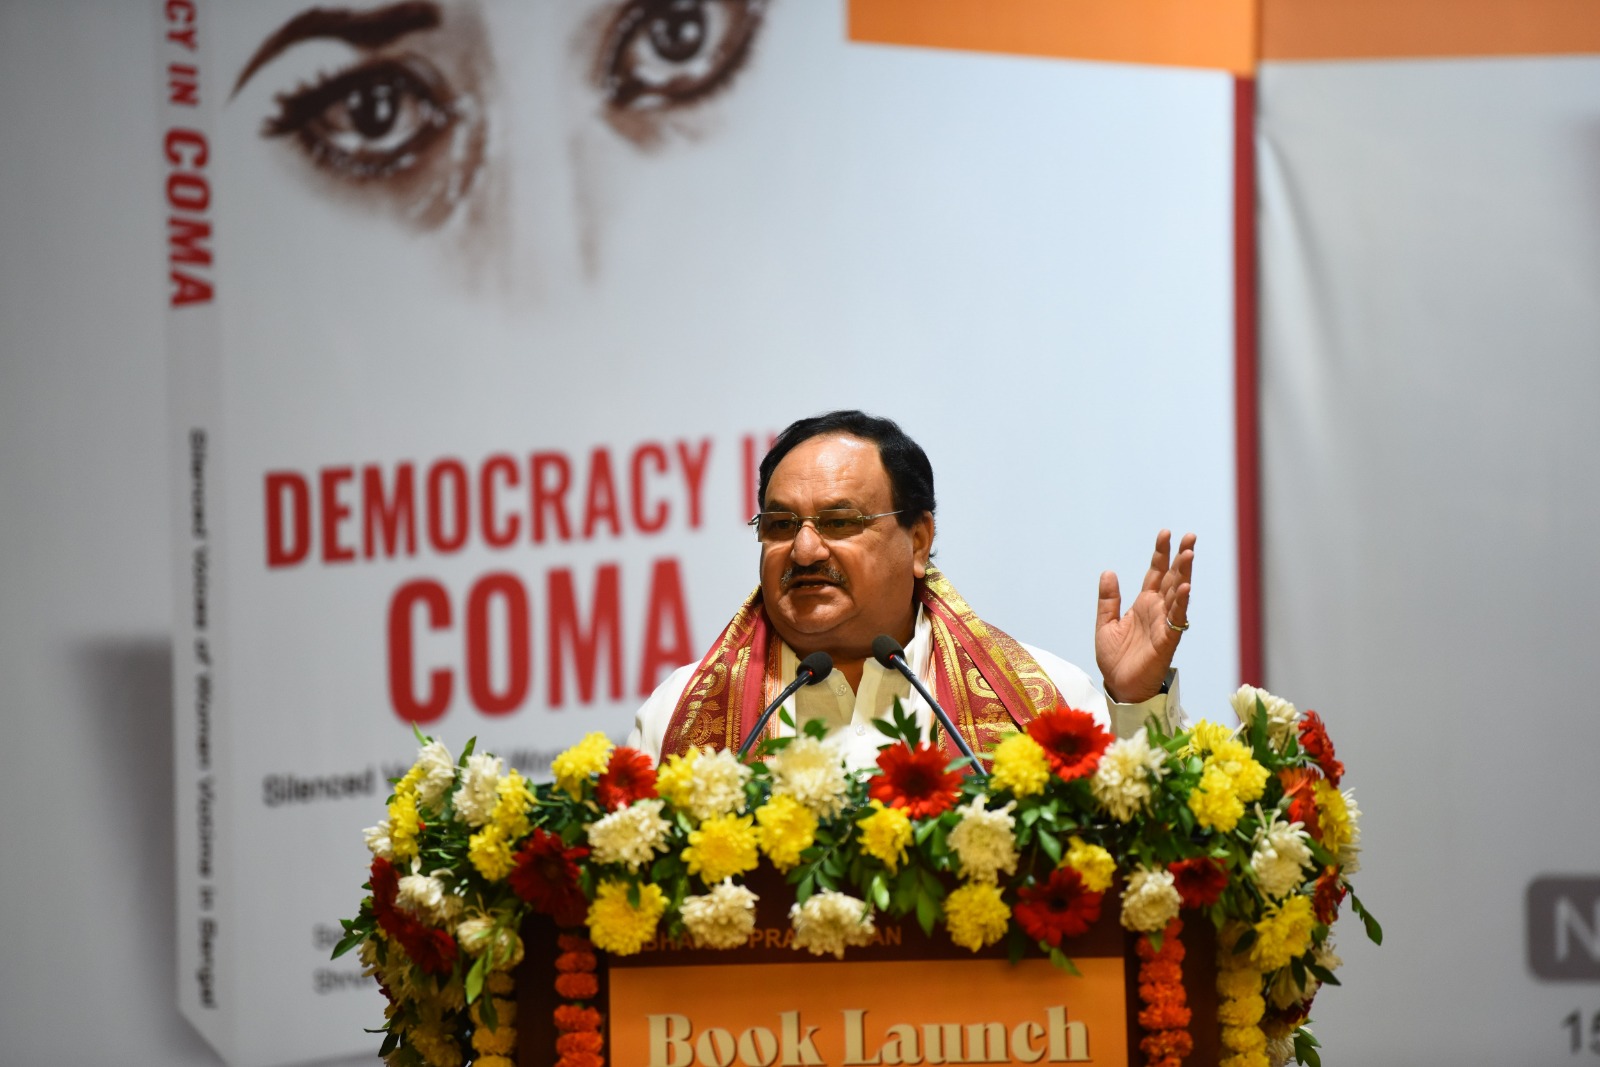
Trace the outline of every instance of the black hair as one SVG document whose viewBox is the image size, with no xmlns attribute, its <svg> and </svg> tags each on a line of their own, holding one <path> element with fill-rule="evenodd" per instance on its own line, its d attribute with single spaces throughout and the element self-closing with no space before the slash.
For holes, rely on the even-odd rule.
<svg viewBox="0 0 1600 1067">
<path fill-rule="evenodd" d="M 926 513 L 930 515 L 935 511 L 934 483 L 931 465 L 924 450 L 892 420 L 867 414 L 858 410 L 838 410 L 794 421 L 780 433 L 759 466 L 758 500 L 764 508 L 769 480 L 778 463 L 798 445 L 809 439 L 826 434 L 842 433 L 874 442 L 889 478 L 894 509 L 900 513 L 896 518 L 902 526 L 911 527 Z"/>
</svg>

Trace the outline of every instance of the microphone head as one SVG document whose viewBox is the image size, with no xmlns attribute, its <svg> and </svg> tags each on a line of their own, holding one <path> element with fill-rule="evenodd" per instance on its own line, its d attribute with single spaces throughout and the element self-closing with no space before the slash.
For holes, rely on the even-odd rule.
<svg viewBox="0 0 1600 1067">
<path fill-rule="evenodd" d="M 811 685 L 817 684 L 826 678 L 833 670 L 833 661 L 831 656 L 822 650 L 806 656 L 800 663 L 798 668 L 802 671 L 810 670 L 811 676 L 807 679 L 806 684 Z"/>
<path fill-rule="evenodd" d="M 874 657 L 881 665 L 892 668 L 891 659 L 897 656 L 904 660 L 904 650 L 901 644 L 885 633 L 875 638 L 872 643 L 872 650 Z"/>
</svg>

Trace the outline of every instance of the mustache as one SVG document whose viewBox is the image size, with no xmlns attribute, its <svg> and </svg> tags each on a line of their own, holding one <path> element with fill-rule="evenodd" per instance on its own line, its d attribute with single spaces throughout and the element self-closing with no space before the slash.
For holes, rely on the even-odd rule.
<svg viewBox="0 0 1600 1067">
<path fill-rule="evenodd" d="M 833 584 L 844 586 L 846 582 L 845 575 L 839 570 L 824 561 L 805 566 L 797 566 L 791 563 L 782 574 L 779 581 L 780 589 L 786 590 L 797 579 L 810 577 L 821 578 Z"/>
</svg>

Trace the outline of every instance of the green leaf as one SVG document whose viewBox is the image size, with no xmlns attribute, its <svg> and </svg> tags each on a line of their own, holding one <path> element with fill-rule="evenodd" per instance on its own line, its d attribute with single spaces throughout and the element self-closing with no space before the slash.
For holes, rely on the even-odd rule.
<svg viewBox="0 0 1600 1067">
<path fill-rule="evenodd" d="M 1039 818 L 1041 814 L 1041 809 L 1037 807 L 1029 807 L 1021 813 L 1020 820 L 1024 827 L 1031 827 Z"/>
<path fill-rule="evenodd" d="M 869 893 L 872 900 L 880 910 L 888 910 L 890 901 L 888 889 L 885 883 L 881 872 L 873 874 L 869 887 Z"/>
<path fill-rule="evenodd" d="M 1296 1031 L 1294 1038 L 1294 1055 L 1297 1060 L 1308 1067 L 1321 1067 L 1320 1055 L 1317 1051 L 1319 1044 L 1314 1036 L 1307 1030 L 1303 1028 Z"/>
<path fill-rule="evenodd" d="M 1363 905 L 1352 890 L 1350 897 L 1353 909 L 1362 920 L 1368 937 L 1375 944 L 1382 945 L 1383 931 L 1378 921 Z"/>
<path fill-rule="evenodd" d="M 797 883 L 795 891 L 795 902 L 802 905 L 814 893 L 814 876 L 809 872 Z"/>
<path fill-rule="evenodd" d="M 1049 857 L 1054 865 L 1059 866 L 1063 854 L 1061 842 L 1055 835 L 1048 830 L 1040 828 L 1037 834 L 1038 843 Z"/>
<path fill-rule="evenodd" d="M 462 752 L 458 762 L 458 766 L 465 767 L 468 759 L 473 753 L 475 749 L 477 738 L 474 736 L 468 740 Z"/>
<path fill-rule="evenodd" d="M 1306 967 L 1317 980 L 1325 985 L 1335 986 L 1339 986 L 1341 983 L 1333 973 L 1325 968 L 1313 963 L 1309 963 Z"/>
<path fill-rule="evenodd" d="M 397 1047 L 399 1040 L 399 1031 L 391 1030 L 386 1033 L 385 1038 L 380 1047 L 379 1052 L 380 1058 L 386 1057 Z"/>
<path fill-rule="evenodd" d="M 480 1009 L 480 1014 L 484 1024 L 491 1031 L 498 1027 L 498 1016 L 494 1006 L 494 997 L 483 998 Z"/>
<path fill-rule="evenodd" d="M 429 738 L 422 734 L 415 721 L 412 721 L 413 734 L 418 746 L 423 747 L 429 743 Z"/>
<path fill-rule="evenodd" d="M 935 925 L 942 910 L 937 899 L 926 895 L 918 895 L 916 902 L 917 919 L 925 935 L 932 936 Z"/>
<path fill-rule="evenodd" d="M 1072 976 L 1081 977 L 1081 972 L 1076 966 L 1072 959 L 1058 948 L 1050 948 L 1046 942 L 1041 941 L 1041 947 L 1048 950 L 1050 962 L 1059 969 Z"/>
<path fill-rule="evenodd" d="M 363 931 L 352 931 L 339 941 L 329 959 L 337 959 L 366 939 L 367 934 Z"/>
<path fill-rule="evenodd" d="M 922 846 L 939 826 L 938 819 L 927 819 L 914 828 L 914 840 L 917 845 Z"/>
<path fill-rule="evenodd" d="M 873 727 L 891 740 L 898 740 L 899 736 L 898 732 L 892 724 L 882 719 L 874 718 L 872 722 Z"/>
<path fill-rule="evenodd" d="M 1233 950 L 1235 955 L 1246 953 L 1253 945 L 1257 939 L 1257 932 L 1252 928 L 1244 931 L 1240 936 Z"/>
<path fill-rule="evenodd" d="M 1147 932 L 1147 937 L 1153 952 L 1158 953 L 1162 950 L 1164 932 L 1160 930 Z"/>
<path fill-rule="evenodd" d="M 466 999 L 469 1004 L 475 1002 L 481 994 L 486 977 L 489 954 L 487 952 L 477 958 L 467 973 L 465 985 Z"/>
</svg>

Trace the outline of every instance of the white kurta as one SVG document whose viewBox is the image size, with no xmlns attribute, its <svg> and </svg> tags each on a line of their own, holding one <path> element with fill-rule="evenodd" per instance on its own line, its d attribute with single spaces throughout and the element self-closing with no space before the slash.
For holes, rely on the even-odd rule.
<svg viewBox="0 0 1600 1067">
<path fill-rule="evenodd" d="M 873 719 L 889 719 L 896 696 L 927 736 L 934 717 L 931 710 L 901 674 L 870 660 L 864 664 L 860 685 L 854 692 L 837 670 L 820 682 L 802 687 L 787 705 L 800 726 L 813 719 L 822 720 L 852 769 L 875 765 L 878 750 L 888 739 L 871 725 Z M 1118 737 L 1127 737 L 1152 720 L 1168 733 L 1184 721 L 1174 674 L 1168 691 L 1139 704 L 1116 704 L 1099 691 L 1081 669 L 1052 654 L 1023 644 L 1069 705 L 1089 712 Z M 669 675 L 639 709 L 628 743 L 659 760 L 663 738 L 677 703 L 699 664 L 692 662 Z M 930 650 L 932 626 L 924 611 L 919 607 L 912 641 L 906 647 L 907 661 L 923 683 L 933 690 Z M 781 678 L 794 678 L 800 659 L 786 642 L 781 648 Z M 780 736 L 794 732 L 779 724 Z"/>
</svg>

